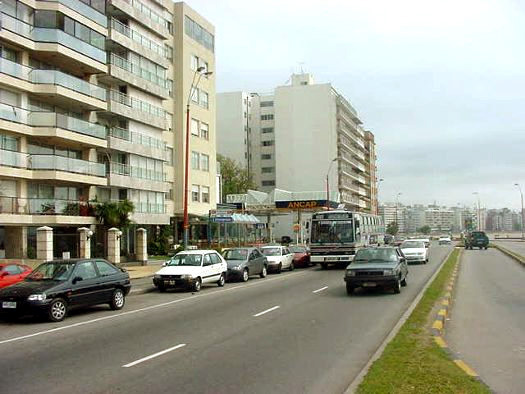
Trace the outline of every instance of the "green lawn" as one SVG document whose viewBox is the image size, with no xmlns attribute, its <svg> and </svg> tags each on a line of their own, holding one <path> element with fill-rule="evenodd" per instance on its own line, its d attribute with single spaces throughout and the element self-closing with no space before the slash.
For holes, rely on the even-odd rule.
<svg viewBox="0 0 525 394">
<path fill-rule="evenodd" d="M 459 255 L 459 250 L 455 249 L 443 267 L 441 271 L 429 287 L 419 303 L 394 339 L 388 344 L 383 354 L 372 366 L 364 380 L 358 388 L 357 393 L 455 393 L 490 393 L 489 389 L 482 383 L 475 379 L 468 376 L 454 364 L 446 352 L 435 344 L 430 331 L 430 327 L 434 317 L 430 315 L 435 303 L 444 292 L 444 287 L 450 277 L 456 261 Z"/>
</svg>

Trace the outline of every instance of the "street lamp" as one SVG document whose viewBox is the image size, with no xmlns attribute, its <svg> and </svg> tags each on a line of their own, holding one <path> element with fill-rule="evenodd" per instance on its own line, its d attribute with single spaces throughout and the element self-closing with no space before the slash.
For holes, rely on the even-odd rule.
<svg viewBox="0 0 525 394">
<path fill-rule="evenodd" d="M 478 220 L 478 231 L 481 231 L 481 220 L 480 203 L 479 192 L 473 192 L 474 195 L 477 195 L 477 200 L 478 216 L 477 214 Z"/>
<path fill-rule="evenodd" d="M 326 206 L 327 210 L 330 210 L 329 190 L 329 176 L 333 163 L 339 158 L 335 157 L 337 158 L 332 159 L 329 166 L 326 177 Z"/>
<path fill-rule="evenodd" d="M 379 215 L 379 196 L 378 198 L 379 192 L 379 184 L 385 180 L 382 178 L 381 178 L 377 180 L 376 185 L 376 215 Z"/>
<path fill-rule="evenodd" d="M 185 164 L 184 190 L 183 207 L 183 212 L 184 220 L 183 218 L 184 240 L 184 249 L 187 249 L 189 237 L 188 205 L 188 198 L 189 194 L 188 185 L 189 170 L 190 132 L 190 101 L 203 75 L 206 76 L 212 75 L 213 72 L 207 71 L 204 66 L 200 66 L 195 70 L 189 92 L 186 109 L 186 141 Z M 195 81 L 198 73 L 198 78 L 196 84 Z"/>
<path fill-rule="evenodd" d="M 398 210 L 399 196 L 403 194 L 400 191 L 396 196 L 396 216 L 395 214 L 396 220 L 396 225 L 399 232 L 400 226 L 398 220 Z"/>
<path fill-rule="evenodd" d="M 524 206 L 523 193 L 520 184 L 516 183 L 515 182 L 515 186 L 517 186 L 520 192 L 521 200 L 521 234 L 522 232 L 521 238 L 524 239 L 525 239 L 524 227 L 525 223 L 524 218 Z"/>
</svg>

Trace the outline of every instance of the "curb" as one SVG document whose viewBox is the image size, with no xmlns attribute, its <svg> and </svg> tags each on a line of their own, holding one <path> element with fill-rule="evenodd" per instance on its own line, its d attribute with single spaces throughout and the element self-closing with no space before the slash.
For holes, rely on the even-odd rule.
<svg viewBox="0 0 525 394">
<path fill-rule="evenodd" d="M 495 244 L 494 243 L 494 247 L 499 250 L 499 251 L 512 258 L 523 266 L 525 266 L 525 257 L 522 256 L 503 247 L 499 245 Z"/>
</svg>

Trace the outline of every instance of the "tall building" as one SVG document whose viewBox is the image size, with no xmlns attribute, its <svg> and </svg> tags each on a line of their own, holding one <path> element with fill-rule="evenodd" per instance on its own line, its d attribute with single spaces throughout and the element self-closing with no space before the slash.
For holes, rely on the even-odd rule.
<svg viewBox="0 0 525 394">
<path fill-rule="evenodd" d="M 90 226 L 94 229 L 93 201 L 103 202 L 128 199 L 135 204 L 131 218 L 137 226 L 168 225 L 173 214 L 179 214 L 182 200 L 184 113 L 197 57 L 199 65 L 214 67 L 213 28 L 185 4 L 156 0 L 81 0 L 20 1 L 2 0 L 0 38 L 0 252 L 9 257 L 34 257 L 36 228 L 45 225 L 54 228 L 56 257 L 66 250 L 75 256 L 78 227 Z M 202 214 L 214 205 L 216 184 L 214 121 L 214 76 L 200 82 L 200 90 L 195 92 L 190 108 L 199 126 L 190 147 L 200 154 L 198 167 L 191 171 L 192 194 L 190 213 Z M 133 250 L 133 232 L 127 232 L 123 237 L 125 246 Z"/>
<path fill-rule="evenodd" d="M 349 102 L 330 83 L 316 84 L 311 74 L 292 74 L 290 84 L 277 87 L 271 94 L 234 92 L 217 94 L 219 111 L 217 120 L 218 134 L 218 153 L 231 157 L 248 168 L 260 190 L 269 191 L 275 188 L 293 191 L 311 191 L 326 190 L 326 178 L 328 173 L 330 192 L 340 192 L 342 202 L 354 210 L 376 211 L 377 200 L 375 140 L 372 133 L 363 129 L 362 122 Z"/>
<path fill-rule="evenodd" d="M 383 217 L 383 221 L 386 227 L 391 223 L 398 223 L 398 233 L 406 233 L 407 231 L 405 219 L 406 219 L 406 208 L 402 204 L 390 203 L 386 203 L 379 206 L 379 215 Z"/>
<path fill-rule="evenodd" d="M 454 225 L 454 212 L 449 209 L 441 207 L 430 207 L 425 210 L 425 221 L 426 225 L 430 227 L 433 233 L 444 232 L 451 232 Z"/>
</svg>

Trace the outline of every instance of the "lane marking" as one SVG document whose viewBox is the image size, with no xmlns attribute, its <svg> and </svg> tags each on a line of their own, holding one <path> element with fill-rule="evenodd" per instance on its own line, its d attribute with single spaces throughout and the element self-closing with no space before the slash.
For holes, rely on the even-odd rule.
<svg viewBox="0 0 525 394">
<path fill-rule="evenodd" d="M 257 317 L 258 317 L 275 310 L 280 308 L 280 306 L 275 306 L 273 307 L 261 312 L 254 315 L 252 316 Z"/>
<path fill-rule="evenodd" d="M 279 277 L 267 279 L 250 284 L 243 284 L 227 288 L 220 290 L 202 294 L 194 295 L 184 298 L 153 305 L 133 310 L 80 322 L 68 325 L 46 330 L 7 339 L 0 341 L 0 345 L 23 340 L 43 335 L 78 327 L 103 321 L 121 317 L 159 308 L 190 300 L 192 300 L 204 297 L 217 295 L 219 293 L 227 292 L 240 289 L 246 289 L 270 282 L 287 280 L 288 279 L 305 275 L 313 270 L 307 270 Z"/>
<path fill-rule="evenodd" d="M 140 359 L 122 366 L 124 368 L 128 368 L 136 365 L 149 360 L 155 358 L 172 351 L 176 350 L 185 346 L 187 345 L 185 344 L 180 344 L 175 346 L 156 353 Z"/>
<path fill-rule="evenodd" d="M 328 286 L 325 286 L 321 288 L 314 291 L 313 292 L 313 293 L 317 293 L 322 291 L 328 288 Z"/>
</svg>

